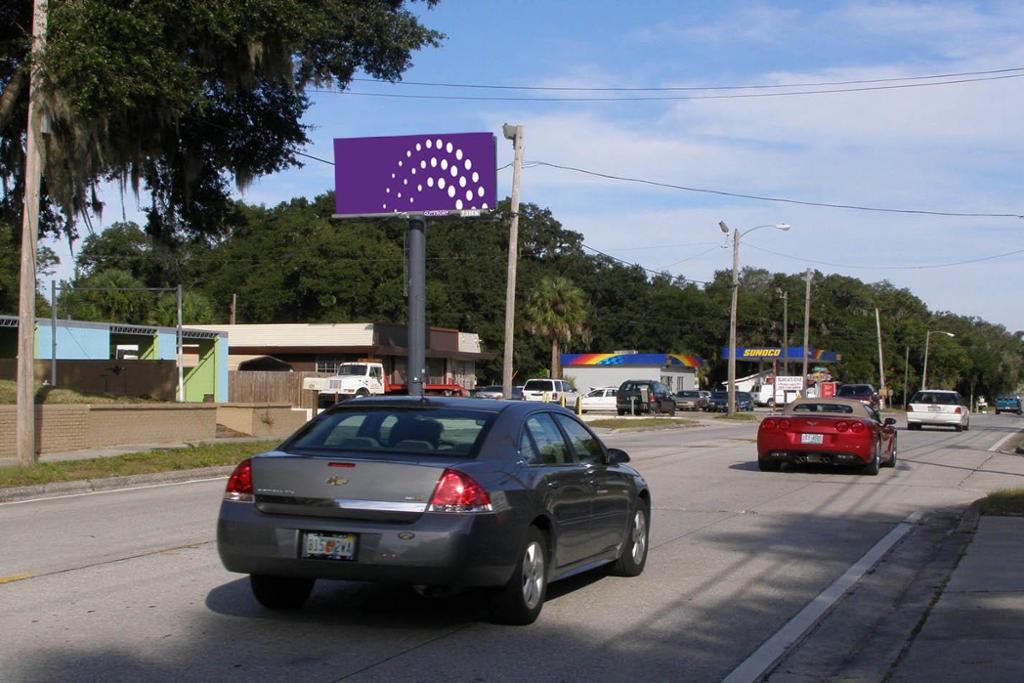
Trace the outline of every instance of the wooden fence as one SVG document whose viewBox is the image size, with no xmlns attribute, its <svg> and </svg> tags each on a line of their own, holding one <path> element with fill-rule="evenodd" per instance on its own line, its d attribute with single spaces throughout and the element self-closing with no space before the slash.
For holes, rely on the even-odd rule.
<svg viewBox="0 0 1024 683">
<path fill-rule="evenodd" d="M 229 403 L 286 403 L 298 408 L 317 408 L 317 392 L 302 389 L 302 382 L 305 377 L 316 377 L 329 376 L 329 373 L 306 372 L 239 371 L 230 371 L 229 376 Z"/>
</svg>

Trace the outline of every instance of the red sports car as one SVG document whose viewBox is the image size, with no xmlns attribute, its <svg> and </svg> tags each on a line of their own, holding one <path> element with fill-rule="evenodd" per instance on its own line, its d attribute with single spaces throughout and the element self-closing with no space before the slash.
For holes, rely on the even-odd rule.
<svg viewBox="0 0 1024 683">
<path fill-rule="evenodd" d="M 877 475 L 880 466 L 895 467 L 897 456 L 897 435 L 895 418 L 882 418 L 874 408 L 857 400 L 837 398 L 801 399 L 788 404 L 780 416 L 765 418 L 760 424 L 757 437 L 758 463 L 761 471 L 778 471 L 782 462 L 794 464 L 822 464 L 859 466 L 865 474 Z"/>
</svg>

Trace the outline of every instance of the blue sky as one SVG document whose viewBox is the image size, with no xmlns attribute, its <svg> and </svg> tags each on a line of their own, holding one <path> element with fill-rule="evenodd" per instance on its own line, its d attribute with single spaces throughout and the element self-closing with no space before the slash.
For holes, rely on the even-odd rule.
<svg viewBox="0 0 1024 683">
<path fill-rule="evenodd" d="M 940 86 L 800 96 L 643 102 L 495 101 L 404 99 L 318 93 L 305 121 L 313 127 L 308 153 L 331 159 L 333 137 L 492 130 L 499 138 L 499 167 L 512 160 L 511 144 L 500 138 L 503 121 L 524 125 L 525 158 L 678 185 L 821 202 L 960 212 L 1024 214 L 1024 180 L 1022 176 L 1024 77 Z M 803 83 L 893 78 L 1024 67 L 1024 7 L 1021 3 L 801 2 L 497 2 L 444 0 L 432 10 L 413 5 L 426 24 L 447 34 L 442 47 L 417 53 L 405 81 L 573 87 L 648 88 Z M 793 273 L 809 267 L 909 288 L 932 308 L 984 318 L 1013 330 L 1024 329 L 1023 253 L 950 267 L 931 267 L 1024 250 L 1024 219 L 968 218 L 862 212 L 730 198 L 628 184 L 542 167 L 524 169 L 522 200 L 549 207 L 565 227 L 583 233 L 586 244 L 628 261 L 702 281 L 732 264 L 717 221 L 741 228 L 782 221 L 794 226 L 786 233 L 763 229 L 743 239 L 740 264 Z M 310 160 L 304 167 L 258 180 L 241 196 L 249 202 L 271 204 L 331 189 L 333 168 Z M 557 93 L 455 89 L 355 82 L 349 90 L 362 93 L 491 96 L 550 96 Z M 499 197 L 510 192 L 511 170 L 499 172 Z M 120 219 L 120 211 L 107 211 L 104 224 Z"/>
</svg>

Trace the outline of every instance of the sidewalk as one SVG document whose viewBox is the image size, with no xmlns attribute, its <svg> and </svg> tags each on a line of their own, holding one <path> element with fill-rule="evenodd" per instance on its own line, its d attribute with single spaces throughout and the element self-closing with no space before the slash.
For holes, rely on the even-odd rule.
<svg viewBox="0 0 1024 683">
<path fill-rule="evenodd" d="M 988 681 L 1024 681 L 1024 517 L 984 517 L 980 520 L 974 537 L 940 597 L 889 679 L 894 682 L 983 680 Z"/>
</svg>

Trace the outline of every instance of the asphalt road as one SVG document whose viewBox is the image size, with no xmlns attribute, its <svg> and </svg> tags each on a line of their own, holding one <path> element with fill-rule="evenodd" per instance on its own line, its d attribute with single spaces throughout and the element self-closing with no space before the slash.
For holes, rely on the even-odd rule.
<svg viewBox="0 0 1024 683">
<path fill-rule="evenodd" d="M 873 477 L 829 469 L 760 473 L 754 459 L 754 424 L 609 435 L 607 443 L 627 450 L 650 483 L 654 500 L 652 547 L 645 574 L 633 579 L 606 577 L 597 572 L 553 585 L 541 619 L 530 627 L 501 627 L 487 623 L 477 593 L 442 599 L 420 598 L 406 588 L 320 581 L 305 610 L 281 615 L 259 607 L 250 595 L 247 579 L 222 570 L 216 552 L 213 533 L 223 480 L 0 505 L 0 585 L 0 678 L 5 681 L 96 680 L 510 681 L 641 680 L 722 680 L 910 514 L 955 521 L 955 513 L 992 489 L 1022 485 L 1024 457 L 1000 455 L 988 449 L 1024 424 L 1018 417 L 976 415 L 970 432 L 900 430 L 900 465 Z"/>
</svg>

